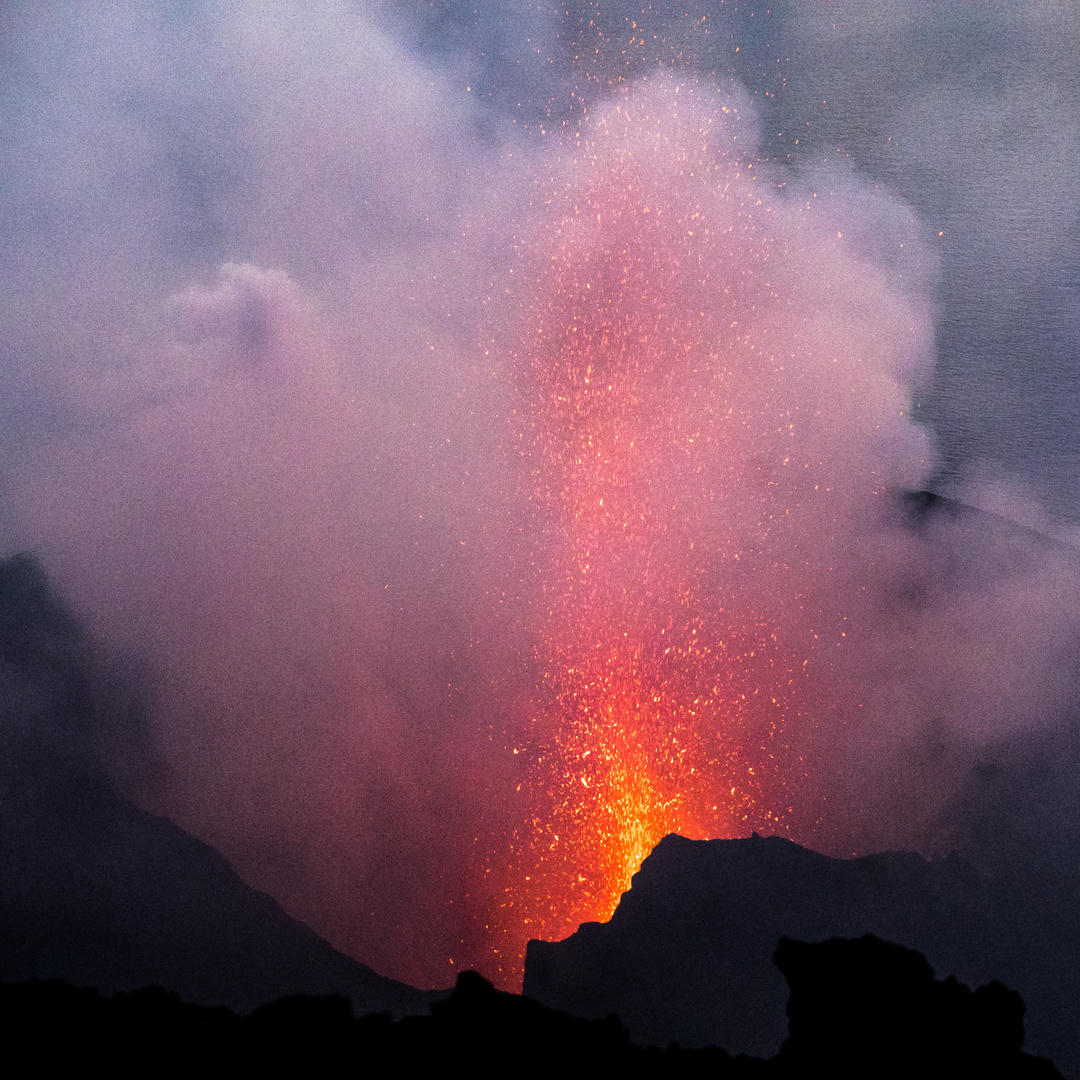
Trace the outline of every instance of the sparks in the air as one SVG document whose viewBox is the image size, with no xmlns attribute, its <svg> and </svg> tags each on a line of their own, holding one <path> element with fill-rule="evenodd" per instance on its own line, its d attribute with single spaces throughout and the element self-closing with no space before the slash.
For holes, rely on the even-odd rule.
<svg viewBox="0 0 1080 1080">
<path fill-rule="evenodd" d="M 503 913 L 534 937 L 562 937 L 583 921 L 607 919 L 650 848 L 669 831 L 701 839 L 783 829 L 799 776 L 798 749 L 819 697 L 817 652 L 843 640 L 845 611 L 821 603 L 822 556 L 855 491 L 872 498 L 889 480 L 870 454 L 838 473 L 821 449 L 831 426 L 841 420 L 854 440 L 874 445 L 885 408 L 899 427 L 905 396 L 897 381 L 883 383 L 881 358 L 864 355 L 866 329 L 831 335 L 806 302 L 808 289 L 830 302 L 838 289 L 871 300 L 854 260 L 835 242 L 807 257 L 807 246 L 823 242 L 805 208 L 781 201 L 738 145 L 745 128 L 734 108 L 714 93 L 663 82 L 626 95 L 577 129 L 564 161 L 537 185 L 536 216 L 523 240 L 529 281 L 525 338 L 517 353 L 522 398 L 517 433 L 532 474 L 533 501 L 545 519 L 542 628 L 536 658 L 542 673 L 529 740 L 531 817 L 516 837 L 517 877 L 507 885 Z"/>
</svg>

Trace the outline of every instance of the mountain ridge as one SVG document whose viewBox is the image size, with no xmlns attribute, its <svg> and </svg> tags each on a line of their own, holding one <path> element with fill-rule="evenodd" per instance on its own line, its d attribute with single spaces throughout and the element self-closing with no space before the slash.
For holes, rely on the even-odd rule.
<svg viewBox="0 0 1080 1080">
<path fill-rule="evenodd" d="M 833 859 L 778 836 L 696 842 L 673 834 L 663 839 L 647 857 L 608 923 L 586 923 L 562 942 L 528 942 L 523 993 L 543 1003 L 587 1018 L 617 1013 L 641 1045 L 723 1046 L 728 1052 L 767 1058 L 778 1052 L 786 1033 L 786 986 L 771 957 L 781 936 L 807 941 L 860 937 L 867 933 L 921 952 L 940 977 L 953 976 L 972 987 L 999 980 L 1018 990 L 1028 1004 L 1030 1051 L 1051 1057 L 1068 1076 L 1076 1070 L 1070 1032 L 1055 1030 L 1077 987 L 1066 981 L 1065 960 L 1030 953 L 1030 943 L 1009 918 L 1009 905 L 971 865 L 955 854 L 930 861 L 915 853 L 882 853 L 850 859 Z"/>
<path fill-rule="evenodd" d="M 273 898 L 244 884 L 222 855 L 165 818 L 144 811 L 116 790 L 91 750 L 101 696 L 95 692 L 91 644 L 53 592 L 36 562 L 24 554 L 0 562 L 0 721 L 4 736 L 0 769 L 0 980 L 60 979 L 114 993 L 156 984 L 193 1002 L 248 1012 L 271 1000 L 292 994 L 342 994 L 358 1012 L 418 1013 L 447 992 L 424 992 L 383 976 L 336 950 L 308 927 L 287 915 Z"/>
</svg>

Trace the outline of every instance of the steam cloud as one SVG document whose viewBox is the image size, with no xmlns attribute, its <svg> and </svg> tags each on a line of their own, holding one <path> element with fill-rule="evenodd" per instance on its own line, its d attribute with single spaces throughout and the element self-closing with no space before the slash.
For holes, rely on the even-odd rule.
<svg viewBox="0 0 1080 1080">
<path fill-rule="evenodd" d="M 533 394 L 530 324 L 557 303 L 550 265 L 604 168 L 626 160 L 661 212 L 660 227 L 630 234 L 641 258 L 659 269 L 703 258 L 713 275 L 673 274 L 665 298 L 672 321 L 703 317 L 707 346 L 726 357 L 725 397 L 738 419 L 713 438 L 704 474 L 665 472 L 691 510 L 670 525 L 715 553 L 712 604 L 731 594 L 768 617 L 810 675 L 776 737 L 791 771 L 775 827 L 830 854 L 932 843 L 939 816 L 972 767 L 997 749 L 1072 738 L 1080 580 L 1071 548 L 962 512 L 914 528 L 894 492 L 933 484 L 1067 539 L 1080 515 L 1066 479 L 1080 452 L 1069 426 L 1076 392 L 1075 199 L 1066 230 L 1053 227 L 1077 179 L 1077 93 L 1045 111 L 1041 96 L 1065 85 L 1080 21 L 1052 6 L 955 5 L 916 17 L 908 5 L 799 4 L 797 13 L 633 5 L 461 8 L 394 4 L 301 6 L 236 2 L 225 5 L 3 7 L 1 287 L 2 547 L 37 552 L 94 634 L 143 670 L 154 738 L 141 763 L 110 750 L 130 794 L 221 849 L 243 875 L 353 956 L 416 985 L 445 985 L 463 963 L 494 973 L 492 854 L 529 815 L 527 743 L 542 679 L 539 645 L 556 575 L 541 460 L 517 441 Z M 957 60 L 950 33 L 982 36 L 993 68 L 983 82 Z M 671 409 L 685 408 L 693 378 L 673 360 L 667 373 Z M 690 206 L 703 208 L 718 239 L 693 244 L 683 236 Z M 604 252 L 603 232 L 575 231 L 576 255 Z M 743 554 L 751 569 L 720 568 L 722 553 Z M 679 572 L 698 567 L 671 548 Z"/>
</svg>

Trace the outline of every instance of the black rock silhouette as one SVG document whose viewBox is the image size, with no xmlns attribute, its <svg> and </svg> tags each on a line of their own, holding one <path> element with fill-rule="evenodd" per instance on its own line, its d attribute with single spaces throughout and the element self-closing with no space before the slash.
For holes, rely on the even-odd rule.
<svg viewBox="0 0 1080 1080">
<path fill-rule="evenodd" d="M 952 977 L 936 981 L 932 967 L 920 953 L 867 934 L 859 939 L 833 939 L 812 945 L 782 937 L 774 959 L 789 984 L 789 1035 L 776 1063 L 797 1076 L 808 1069 L 834 1076 L 924 1077 L 941 1076 L 1051 1077 L 1058 1074 L 1048 1062 L 1022 1054 L 1024 1004 L 1019 994 L 994 981 L 973 991 Z"/>
<path fill-rule="evenodd" d="M 386 978 L 340 953 L 304 925 L 289 917 L 272 898 L 247 886 L 219 854 L 166 819 L 144 812 L 116 791 L 92 753 L 99 706 L 92 647 L 31 558 L 20 556 L 0 562 L 0 917 L 0 980 L 61 979 L 113 993 L 157 983 L 193 1002 L 228 1005 L 244 1012 L 284 994 L 343 994 L 360 1012 L 390 1010 L 399 1014 L 424 1010 L 435 996 Z"/>
</svg>

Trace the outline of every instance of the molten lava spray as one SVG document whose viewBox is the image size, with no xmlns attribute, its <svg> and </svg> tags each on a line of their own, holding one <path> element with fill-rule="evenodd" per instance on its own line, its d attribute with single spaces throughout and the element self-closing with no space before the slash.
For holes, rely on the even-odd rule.
<svg viewBox="0 0 1080 1080">
<path fill-rule="evenodd" d="M 871 446 L 902 417 L 905 397 L 856 320 L 828 341 L 807 290 L 826 303 L 843 294 L 864 306 L 879 286 L 842 250 L 839 235 L 810 261 L 803 247 L 819 232 L 808 205 L 783 203 L 738 147 L 744 131 L 736 109 L 713 92 L 662 82 L 630 95 L 575 130 L 571 158 L 540 185 L 537 220 L 523 242 L 529 287 L 526 339 L 518 357 L 524 397 L 516 433 L 531 468 L 534 501 L 545 520 L 542 635 L 537 651 L 543 686 L 523 750 L 531 755 L 529 822 L 516 836 L 517 879 L 506 888 L 503 918 L 530 937 L 560 938 L 585 920 L 606 920 L 650 849 L 668 832 L 710 839 L 786 829 L 802 774 L 796 743 L 809 736 L 809 717 L 825 708 L 816 650 L 844 642 L 845 611 L 823 595 L 830 546 L 857 496 L 875 496 L 889 480 L 872 454 L 838 471 L 819 445 L 838 419 L 861 444 Z M 926 329 L 908 314 L 903 343 Z"/>
</svg>

